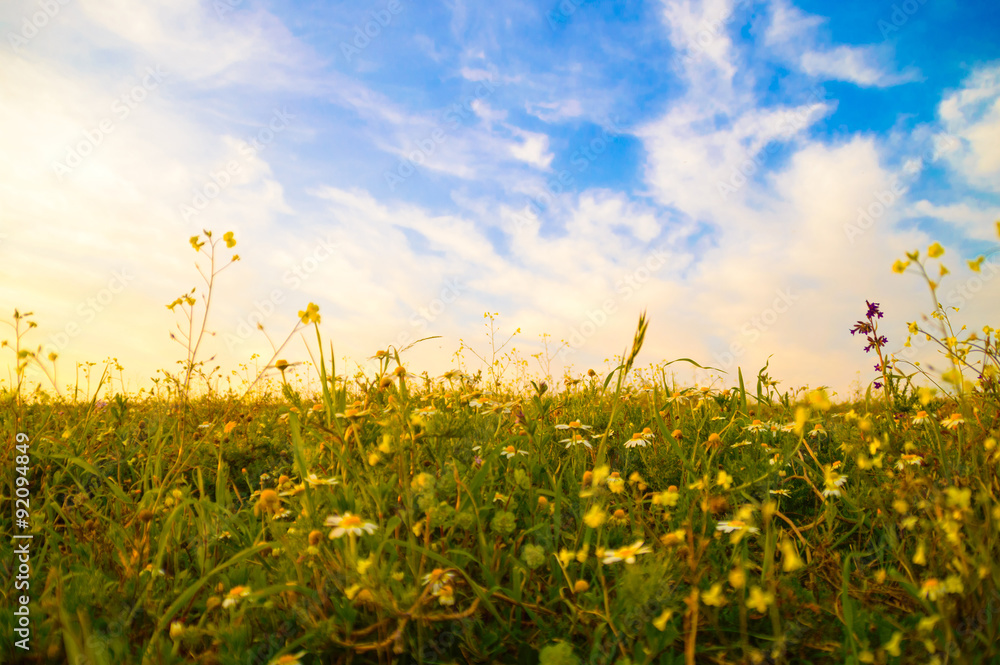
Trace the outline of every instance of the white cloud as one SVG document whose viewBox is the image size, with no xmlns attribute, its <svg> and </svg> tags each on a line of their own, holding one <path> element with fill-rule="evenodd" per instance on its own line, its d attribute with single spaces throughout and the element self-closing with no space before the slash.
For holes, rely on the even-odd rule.
<svg viewBox="0 0 1000 665">
<path fill-rule="evenodd" d="M 971 74 L 960 89 L 944 98 L 938 108 L 942 123 L 948 132 L 962 140 L 962 146 L 946 153 L 946 159 L 974 186 L 993 191 L 1000 191 L 1000 115 L 1000 63 L 981 66 Z"/>
</svg>

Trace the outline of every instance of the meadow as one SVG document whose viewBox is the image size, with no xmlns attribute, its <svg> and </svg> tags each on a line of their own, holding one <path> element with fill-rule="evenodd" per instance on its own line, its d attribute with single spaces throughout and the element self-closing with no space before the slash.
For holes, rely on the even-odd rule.
<svg viewBox="0 0 1000 665">
<path fill-rule="evenodd" d="M 153 390 L 126 394 L 114 362 L 80 367 L 72 390 L 57 389 L 58 358 L 32 346 L 36 325 L 32 315 L 16 311 L 3 345 L 16 364 L 0 400 L 4 461 L 0 531 L 13 545 L 0 564 L 4 602 L 0 641 L 6 663 L 177 663 L 280 665 L 326 663 L 523 663 L 527 665 L 725 663 L 1000 663 L 1000 480 L 998 355 L 994 328 L 952 329 L 954 313 L 937 302 L 943 250 L 937 244 L 898 260 L 892 269 L 924 278 L 933 300 L 931 317 L 910 324 L 910 334 L 938 345 L 947 368 L 940 376 L 892 356 L 879 328 L 885 314 L 876 302 L 863 305 L 852 333 L 877 367 L 871 384 L 850 400 L 834 403 L 824 388 L 781 391 L 766 367 L 701 386 L 677 386 L 671 371 L 698 364 L 692 359 L 637 365 L 650 321 L 641 316 L 633 340 L 608 368 L 575 376 L 509 378 L 517 358 L 488 356 L 485 371 L 414 375 L 406 363 L 406 348 L 378 350 L 378 371 L 338 376 L 333 343 L 323 337 L 319 307 L 310 303 L 299 313 L 300 321 L 263 367 L 224 389 L 202 356 L 216 278 L 234 259 L 220 258 L 237 240 L 204 232 L 190 241 L 206 265 L 204 286 L 168 304 L 182 323 L 176 336 L 186 356 Z M 306 333 L 316 382 L 305 383 L 286 346 Z M 50 385 L 30 386 L 29 375 L 48 377 Z"/>
</svg>

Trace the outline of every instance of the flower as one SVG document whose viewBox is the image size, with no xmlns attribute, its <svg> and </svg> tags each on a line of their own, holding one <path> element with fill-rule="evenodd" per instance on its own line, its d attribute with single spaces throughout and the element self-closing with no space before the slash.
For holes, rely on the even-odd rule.
<svg viewBox="0 0 1000 665">
<path fill-rule="evenodd" d="M 819 436 L 826 436 L 826 432 L 822 425 L 823 424 L 818 423 L 814 425 L 814 429 L 809 433 L 809 438 L 815 438 Z"/>
<path fill-rule="evenodd" d="M 264 489 L 261 493 L 258 501 L 254 508 L 255 515 L 259 515 L 262 511 L 274 515 L 281 511 L 281 501 L 277 491 L 270 489 Z"/>
<path fill-rule="evenodd" d="M 919 425 L 925 423 L 929 418 L 927 412 L 921 409 L 912 419 L 912 423 L 915 425 Z"/>
<path fill-rule="evenodd" d="M 319 478 L 315 473 L 311 473 L 306 476 L 306 481 L 310 486 L 314 488 L 321 485 L 330 485 L 330 486 L 338 484 L 338 480 L 334 478 Z"/>
<path fill-rule="evenodd" d="M 516 454 L 524 455 L 528 455 L 527 451 L 521 450 L 516 449 L 513 445 L 507 445 L 500 453 L 509 459 L 514 458 Z"/>
<path fill-rule="evenodd" d="M 965 423 L 964 419 L 960 413 L 953 413 L 946 419 L 942 423 L 946 429 L 951 430 L 956 429 L 960 425 Z"/>
<path fill-rule="evenodd" d="M 249 595 L 251 591 L 250 587 L 246 586 L 235 586 L 227 594 L 225 599 L 223 600 L 222 605 L 225 609 L 234 606 L 240 599 Z"/>
<path fill-rule="evenodd" d="M 652 621 L 653 625 L 661 632 L 665 630 L 667 622 L 669 621 L 673 614 L 673 610 L 664 610 L 658 617 Z"/>
<path fill-rule="evenodd" d="M 301 658 L 308 653 L 303 651 L 295 654 L 286 654 L 278 657 L 270 661 L 268 665 L 301 665 Z"/>
<path fill-rule="evenodd" d="M 790 497 L 790 491 L 782 489 L 777 490 L 769 490 L 769 493 L 772 494 L 786 497 Z"/>
<path fill-rule="evenodd" d="M 302 323 L 306 324 L 313 323 L 319 324 L 321 319 L 319 312 L 319 306 L 311 302 L 307 306 L 306 310 L 297 312 L 300 318 Z"/>
<path fill-rule="evenodd" d="M 422 582 L 425 586 L 430 584 L 432 593 L 436 595 L 455 577 L 454 573 L 444 569 L 436 568 L 422 578 Z"/>
<path fill-rule="evenodd" d="M 559 441 L 566 444 L 565 448 L 568 449 L 573 446 L 578 445 L 582 445 L 590 449 L 594 448 L 591 443 L 584 435 L 577 432 L 573 432 L 570 438 Z"/>
<path fill-rule="evenodd" d="M 607 520 L 607 515 L 601 507 L 595 504 L 584 516 L 584 523 L 590 528 L 596 529 L 602 525 Z"/>
<path fill-rule="evenodd" d="M 923 459 L 920 455 L 912 454 L 902 454 L 896 464 L 896 468 L 901 470 L 908 465 L 923 465 Z"/>
<path fill-rule="evenodd" d="M 335 527 L 330 533 L 329 538 L 334 539 L 342 537 L 345 533 L 349 533 L 354 536 L 361 535 L 364 530 L 370 535 L 378 528 L 375 524 L 365 521 L 359 516 L 347 512 L 342 516 L 333 515 L 327 517 L 325 521 L 325 525 Z"/>
<path fill-rule="evenodd" d="M 643 447 L 647 446 L 652 438 L 652 433 L 647 427 L 645 432 L 632 433 L 633 434 L 630 440 L 625 442 L 624 445 L 626 448 Z"/>
<path fill-rule="evenodd" d="M 593 428 L 591 426 L 580 423 L 580 421 L 574 420 L 567 424 L 556 424 L 555 427 L 557 429 L 588 430 Z"/>
<path fill-rule="evenodd" d="M 720 470 L 716 482 L 717 485 L 721 486 L 725 489 L 729 490 L 733 481 L 733 477 L 723 470 Z"/>
<path fill-rule="evenodd" d="M 612 553 L 605 556 L 602 563 L 608 564 L 620 561 L 624 561 L 628 564 L 632 564 L 636 561 L 636 556 L 640 554 L 650 553 L 652 551 L 649 546 L 645 546 L 643 540 L 637 540 L 632 545 L 623 547 L 616 550 Z"/>
<path fill-rule="evenodd" d="M 846 482 L 847 478 L 833 470 L 833 465 L 824 465 L 824 480 L 825 488 L 823 492 L 823 496 L 841 496 L 839 488 L 843 486 Z"/>
<path fill-rule="evenodd" d="M 939 580 L 935 578 L 929 578 L 921 583 L 920 594 L 922 597 L 933 601 L 947 592 Z"/>
<path fill-rule="evenodd" d="M 721 582 L 717 582 L 712 584 L 709 590 L 705 591 L 701 594 L 702 601 L 707 605 L 718 607 L 725 605 L 727 601 L 725 599 L 723 592 L 723 585 Z"/>
<path fill-rule="evenodd" d="M 224 234 L 223 239 L 225 241 L 227 248 L 233 248 L 236 244 L 233 231 L 229 231 Z"/>
<path fill-rule="evenodd" d="M 938 258 L 944 254 L 944 250 L 940 243 L 936 242 L 929 246 L 928 250 L 928 254 L 930 258 Z"/>
<path fill-rule="evenodd" d="M 716 530 L 726 533 L 731 533 L 738 530 L 741 531 L 747 531 L 751 533 L 760 533 L 758 528 L 749 526 L 742 520 L 735 519 L 733 520 L 719 522 L 716 527 Z"/>
<path fill-rule="evenodd" d="M 766 425 L 762 423 L 762 421 L 758 419 L 754 419 L 752 423 L 744 428 L 747 431 L 755 433 L 762 431 L 766 429 Z"/>
<path fill-rule="evenodd" d="M 760 613 L 764 613 L 769 605 L 773 603 L 775 599 L 773 593 L 767 592 L 763 592 L 759 586 L 753 586 L 750 592 L 750 596 L 747 600 L 746 604 L 748 608 L 754 609 Z"/>
</svg>

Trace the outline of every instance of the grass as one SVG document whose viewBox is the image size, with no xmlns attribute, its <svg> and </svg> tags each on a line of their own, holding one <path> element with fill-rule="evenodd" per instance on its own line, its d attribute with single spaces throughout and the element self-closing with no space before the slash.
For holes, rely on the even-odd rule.
<svg viewBox="0 0 1000 665">
<path fill-rule="evenodd" d="M 610 373 L 568 377 L 558 389 L 542 381 L 505 383 L 494 351 L 488 380 L 456 370 L 437 378 L 410 374 L 398 349 L 380 350 L 374 375 L 338 376 L 314 304 L 267 364 L 281 381 L 248 375 L 241 390 L 192 392 L 195 384 L 214 385 L 198 355 L 214 281 L 218 241 L 209 234 L 191 244 L 212 260 L 201 311 L 192 291 L 171 304 L 183 309 L 179 338 L 187 359 L 151 393 L 115 392 L 113 363 L 90 386 L 89 366 L 71 394 L 27 389 L 26 372 L 35 365 L 56 385 L 55 359 L 28 350 L 31 316 L 16 311 L 8 344 L 17 357 L 16 376 L 0 399 L 5 461 L 25 471 L 3 474 L 3 536 L 25 532 L 14 524 L 18 488 L 30 490 L 30 650 L 15 648 L 17 617 L 3 613 L 0 647 L 18 663 L 617 663 L 1000 663 L 1000 463 L 995 331 L 958 340 L 935 296 L 939 333 L 911 323 L 911 331 L 939 342 L 952 367 L 941 377 L 909 374 L 884 350 L 875 303 L 856 327 L 881 360 L 876 387 L 855 401 L 833 404 L 823 390 L 780 393 L 764 367 L 749 387 L 741 370 L 728 386 L 681 388 L 667 376 L 667 364 L 636 369 L 648 321 L 641 317 L 633 343 Z M 320 389 L 295 382 L 295 368 L 278 357 L 290 338 L 312 327 Z M 0 569 L 6 605 L 16 607 L 18 561 L 5 555 Z M 895 269 L 926 269 L 917 252 Z"/>
</svg>

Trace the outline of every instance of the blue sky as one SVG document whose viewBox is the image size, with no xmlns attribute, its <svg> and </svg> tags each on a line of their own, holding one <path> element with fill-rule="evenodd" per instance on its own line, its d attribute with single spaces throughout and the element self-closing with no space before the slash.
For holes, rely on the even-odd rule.
<svg viewBox="0 0 1000 665">
<path fill-rule="evenodd" d="M 995 326 L 1000 280 L 970 273 L 964 262 L 997 247 L 1000 212 L 1000 11 L 996 3 L 917 0 L 896 3 L 744 1 L 415 3 L 408 0 L 334 2 L 15 0 L 0 6 L 0 233 L 0 301 L 34 313 L 40 325 L 35 341 L 60 352 L 65 377 L 77 361 L 118 357 L 137 387 L 181 355 L 167 336 L 176 319 L 164 305 L 199 283 L 187 238 L 205 228 L 235 232 L 241 261 L 222 273 L 213 307 L 207 353 L 228 369 L 271 347 L 253 328 L 260 321 L 273 339 L 283 339 L 308 301 L 317 302 L 339 354 L 366 368 L 375 350 L 440 334 L 406 352 L 413 369 L 440 373 L 454 366 L 461 340 L 482 354 L 488 347 L 483 312 L 499 312 L 500 330 L 522 330 L 512 343 L 533 372 L 599 369 L 630 342 L 639 311 L 648 310 L 651 328 L 641 363 L 691 357 L 729 373 L 755 374 L 771 354 L 771 373 L 787 387 L 829 385 L 842 392 L 876 378 L 858 340 L 847 334 L 870 300 L 881 302 L 891 349 L 901 349 L 907 323 L 931 308 L 926 289 L 914 275 L 894 275 L 889 266 L 906 251 L 942 242 L 951 273 L 942 287 L 970 327 Z M 291 360 L 308 357 L 298 339 L 282 353 Z M 680 370 L 682 381 L 712 382 L 711 376 Z"/>
</svg>

